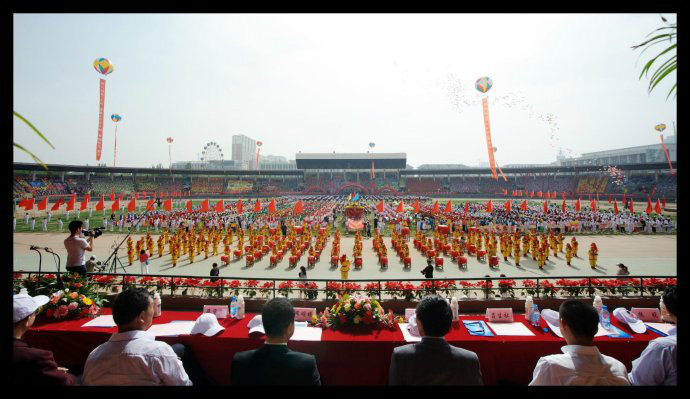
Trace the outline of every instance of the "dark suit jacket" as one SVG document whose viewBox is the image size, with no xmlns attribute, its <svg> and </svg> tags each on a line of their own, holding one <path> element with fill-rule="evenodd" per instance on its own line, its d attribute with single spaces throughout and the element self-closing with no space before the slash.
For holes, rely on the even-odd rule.
<svg viewBox="0 0 690 399">
<path fill-rule="evenodd" d="M 438 338 L 423 337 L 420 343 L 405 345 L 394 349 L 389 370 L 389 385 L 483 385 L 478 356 L 473 352 L 449 345 L 444 339 Z"/>
<path fill-rule="evenodd" d="M 51 351 L 30 347 L 25 341 L 15 339 L 13 347 L 13 364 L 12 368 L 13 378 L 13 384 L 21 384 L 28 387 L 38 385 L 75 385 L 76 376 L 65 372 L 59 371 Z"/>
<path fill-rule="evenodd" d="M 291 351 L 286 345 L 268 345 L 264 344 L 260 349 L 241 352 L 234 354 L 231 369 L 231 385 L 321 385 L 321 381 L 314 355 Z"/>
</svg>

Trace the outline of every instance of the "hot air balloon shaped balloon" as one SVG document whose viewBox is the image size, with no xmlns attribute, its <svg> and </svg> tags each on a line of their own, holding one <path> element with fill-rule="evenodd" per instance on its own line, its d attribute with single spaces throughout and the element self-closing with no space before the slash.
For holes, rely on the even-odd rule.
<svg viewBox="0 0 690 399">
<path fill-rule="evenodd" d="M 370 186 L 372 189 L 372 191 L 374 187 L 375 171 L 374 166 L 373 151 L 375 144 L 374 142 L 370 142 L 369 145 L 369 146 L 371 149 L 371 182 Z"/>
<path fill-rule="evenodd" d="M 120 115 L 118 114 L 112 114 L 111 117 L 112 120 L 115 124 L 114 148 L 114 160 L 113 165 L 115 168 L 116 164 L 116 159 L 117 139 L 117 123 L 122 119 Z"/>
<path fill-rule="evenodd" d="M 108 75 L 114 71 L 114 67 L 107 58 L 98 58 L 93 62 L 93 66 L 96 71 L 103 76 L 100 79 L 100 98 L 99 117 L 98 134 L 97 143 L 96 160 L 100 161 L 102 146 L 103 119 L 105 92 L 105 79 L 102 78 Z"/>
<path fill-rule="evenodd" d="M 660 137 L 662 148 L 664 152 L 666 158 L 669 164 L 670 172 L 673 176 L 674 173 L 669 155 L 664 143 L 663 136 L 663 134 L 660 134 Z M 666 126 L 666 125 L 662 123 L 655 126 L 655 130 L 661 133 L 665 130 Z"/>
<path fill-rule="evenodd" d="M 498 178 L 496 172 L 496 166 L 493 154 L 495 150 L 492 144 L 491 135 L 489 115 L 488 100 L 487 96 L 483 95 L 482 98 L 482 104 L 485 127 L 485 132 L 487 144 L 487 149 L 489 157 L 489 162 L 494 180 Z M 480 93 L 485 94 L 492 88 L 493 84 L 492 80 L 488 77 L 480 77 L 475 83 L 475 87 Z"/>
<path fill-rule="evenodd" d="M 262 142 L 261 141 L 257 141 L 256 144 L 258 148 L 257 150 L 256 161 L 256 168 L 257 170 L 260 169 L 259 164 L 259 157 L 260 151 L 262 144 Z"/>
<path fill-rule="evenodd" d="M 171 171 L 171 145 L 173 142 L 174 141 L 172 137 L 168 137 L 166 140 L 166 141 L 169 145 L 169 167 Z"/>
</svg>

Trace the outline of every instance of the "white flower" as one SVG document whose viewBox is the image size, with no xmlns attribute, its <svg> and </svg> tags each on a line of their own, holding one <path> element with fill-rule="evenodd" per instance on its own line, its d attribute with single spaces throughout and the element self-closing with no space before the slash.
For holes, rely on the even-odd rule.
<svg viewBox="0 0 690 399">
<path fill-rule="evenodd" d="M 344 310 L 345 312 L 349 312 L 350 310 L 350 305 L 349 303 L 345 305 L 344 306 Z"/>
</svg>

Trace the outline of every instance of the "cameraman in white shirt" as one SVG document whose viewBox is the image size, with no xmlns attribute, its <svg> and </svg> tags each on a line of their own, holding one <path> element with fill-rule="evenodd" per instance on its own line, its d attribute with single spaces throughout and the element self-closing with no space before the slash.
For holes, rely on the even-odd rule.
<svg viewBox="0 0 690 399">
<path fill-rule="evenodd" d="M 70 231 L 70 236 L 64 240 L 64 245 L 67 252 L 66 269 L 72 273 L 77 273 L 83 276 L 86 276 L 87 272 L 85 265 L 84 252 L 93 250 L 93 243 L 94 235 L 90 233 L 88 241 L 81 237 L 83 225 L 83 222 L 79 220 L 75 220 L 69 223 L 68 228 Z"/>
<path fill-rule="evenodd" d="M 563 354 L 552 355 L 541 357 L 538 361 L 533 374 L 533 380 L 528 385 L 630 385 L 626 368 L 621 362 L 609 356 L 602 355 L 593 343 L 594 336 L 598 330 L 599 316 L 593 306 L 576 300 L 565 300 L 559 308 L 560 324 L 560 329 L 568 345 L 561 348 Z"/>
</svg>

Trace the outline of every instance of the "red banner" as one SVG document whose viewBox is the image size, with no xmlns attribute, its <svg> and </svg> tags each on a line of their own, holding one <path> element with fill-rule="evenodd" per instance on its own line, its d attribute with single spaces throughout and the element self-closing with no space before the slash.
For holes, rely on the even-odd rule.
<svg viewBox="0 0 690 399">
<path fill-rule="evenodd" d="M 493 177 L 496 181 L 498 179 L 496 171 L 496 167 L 494 159 L 493 148 L 491 137 L 490 125 L 489 116 L 488 101 L 485 96 L 482 100 L 483 113 L 485 126 L 485 130 L 489 160 L 490 165 Z"/>
<path fill-rule="evenodd" d="M 669 155 L 664 143 L 663 139 L 663 135 L 664 134 L 660 135 L 662 148 L 669 164 L 670 172 L 673 176 L 674 173 Z"/>
<path fill-rule="evenodd" d="M 101 156 L 102 145 L 103 127 L 104 102 L 105 96 L 105 80 L 100 78 L 100 98 L 99 115 L 98 132 L 97 145 L 96 156 L 96 160 L 99 161 Z"/>
</svg>

